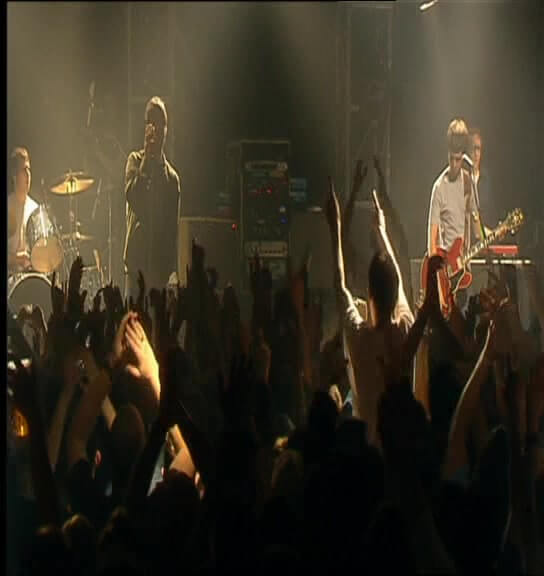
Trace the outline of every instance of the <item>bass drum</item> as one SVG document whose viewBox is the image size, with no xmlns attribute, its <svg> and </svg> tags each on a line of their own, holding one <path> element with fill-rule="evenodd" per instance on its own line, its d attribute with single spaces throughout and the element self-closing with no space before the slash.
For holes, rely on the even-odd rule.
<svg viewBox="0 0 544 576">
<path fill-rule="evenodd" d="M 45 275 L 34 273 L 29 273 L 11 277 L 8 281 L 8 304 L 13 314 L 18 314 L 22 306 L 30 305 L 39 306 L 43 313 L 46 323 L 52 314 L 51 293 L 51 283 Z"/>
<path fill-rule="evenodd" d="M 45 206 L 41 205 L 33 211 L 28 220 L 26 230 L 27 240 L 30 250 L 30 256 L 32 268 L 40 273 L 49 274 L 56 270 L 61 264 L 63 260 L 63 249 L 62 245 L 52 221 L 50 218 Z"/>
</svg>

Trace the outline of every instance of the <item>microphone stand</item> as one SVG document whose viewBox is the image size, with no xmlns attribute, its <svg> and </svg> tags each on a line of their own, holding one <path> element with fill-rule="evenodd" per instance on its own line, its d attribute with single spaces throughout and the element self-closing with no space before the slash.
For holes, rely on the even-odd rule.
<svg viewBox="0 0 544 576">
<path fill-rule="evenodd" d="M 475 179 L 474 174 L 473 167 L 469 165 L 468 168 L 470 176 L 471 184 L 471 192 L 476 208 L 476 210 L 480 232 L 484 241 L 486 240 L 485 226 L 482 220 L 479 200 L 479 196 Z"/>
<path fill-rule="evenodd" d="M 111 193 L 111 186 L 108 190 L 108 284 L 111 284 L 112 280 L 112 216 Z"/>
</svg>

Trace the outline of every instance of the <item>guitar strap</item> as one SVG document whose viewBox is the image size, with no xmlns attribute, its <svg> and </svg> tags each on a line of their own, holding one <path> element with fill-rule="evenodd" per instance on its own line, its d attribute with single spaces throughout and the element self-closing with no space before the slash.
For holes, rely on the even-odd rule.
<svg viewBox="0 0 544 576">
<path fill-rule="evenodd" d="M 470 178 L 466 172 L 462 170 L 463 181 L 464 187 L 465 209 L 465 221 L 463 243 L 463 253 L 470 247 L 471 237 L 471 187 Z"/>
</svg>

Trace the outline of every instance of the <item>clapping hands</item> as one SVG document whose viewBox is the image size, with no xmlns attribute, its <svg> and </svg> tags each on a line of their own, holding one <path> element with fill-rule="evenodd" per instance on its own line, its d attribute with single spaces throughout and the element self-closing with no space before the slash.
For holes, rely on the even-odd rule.
<svg viewBox="0 0 544 576">
<path fill-rule="evenodd" d="M 156 359 L 154 352 L 136 313 L 130 312 L 126 317 L 124 325 L 124 335 L 122 348 L 126 347 L 131 352 L 130 357 L 127 356 L 126 370 L 137 379 L 152 385 L 158 393 L 160 391 L 159 374 L 159 365 Z M 118 343 L 116 351 L 119 352 Z"/>
</svg>

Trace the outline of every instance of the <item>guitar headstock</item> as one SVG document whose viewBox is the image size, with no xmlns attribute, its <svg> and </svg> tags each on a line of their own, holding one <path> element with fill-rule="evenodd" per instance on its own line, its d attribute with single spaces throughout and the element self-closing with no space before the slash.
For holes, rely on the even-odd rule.
<svg viewBox="0 0 544 576">
<path fill-rule="evenodd" d="M 513 235 L 518 232 L 522 225 L 524 221 L 524 214 L 520 208 L 517 208 L 512 211 L 508 213 L 504 221 L 501 222 L 497 228 L 498 235 L 503 236 L 509 233 Z"/>
</svg>

